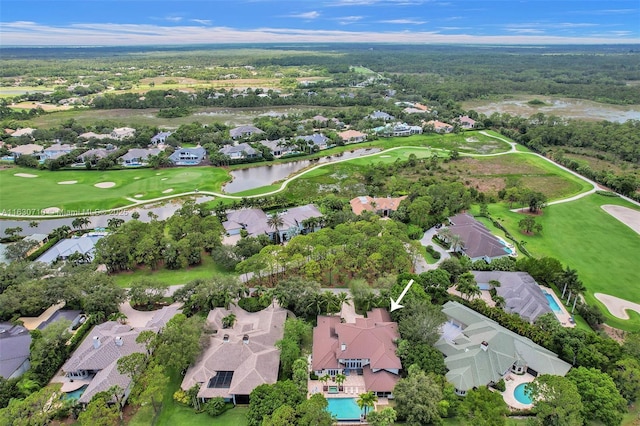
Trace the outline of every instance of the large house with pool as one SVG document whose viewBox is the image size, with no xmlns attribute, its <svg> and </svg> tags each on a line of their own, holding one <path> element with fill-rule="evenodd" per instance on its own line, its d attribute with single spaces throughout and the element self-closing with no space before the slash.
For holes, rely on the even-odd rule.
<svg viewBox="0 0 640 426">
<path fill-rule="evenodd" d="M 503 257 L 515 255 L 515 250 L 507 245 L 508 244 L 491 233 L 491 232 L 485 225 L 478 221 L 471 215 L 467 213 L 461 213 L 449 218 L 449 225 L 438 232 L 439 237 L 448 243 L 452 243 L 450 236 L 457 235 L 459 239 L 459 244 L 451 249 L 468 257 L 473 261 L 480 260 L 484 260 L 488 263 L 495 259 Z"/>
<path fill-rule="evenodd" d="M 496 322 L 457 302 L 449 301 L 443 307 L 443 312 L 448 319 L 442 327 L 440 338 L 434 346 L 444 354 L 447 371 L 445 378 L 454 385 L 457 394 L 463 396 L 472 389 L 493 384 L 512 374 L 519 375 L 527 373 L 535 377 L 542 374 L 547 374 L 564 376 L 572 366 L 562 360 L 554 353 L 538 345 L 529 339 L 519 335 L 503 327 Z"/>
<path fill-rule="evenodd" d="M 312 369 L 318 377 L 329 376 L 334 380 L 340 374 L 348 376 L 344 387 L 348 390 L 358 386 L 349 386 L 349 376 L 355 376 L 363 379 L 364 389 L 359 388 L 354 393 L 362 393 L 370 390 L 380 397 L 391 397 L 394 387 L 400 378 L 401 362 L 396 353 L 396 342 L 399 338 L 397 323 L 392 322 L 389 312 L 383 309 L 377 308 L 367 313 L 367 318 L 358 317 L 354 318 L 355 322 L 344 322 L 340 316 L 318 316 L 317 325 L 313 330 Z"/>
</svg>

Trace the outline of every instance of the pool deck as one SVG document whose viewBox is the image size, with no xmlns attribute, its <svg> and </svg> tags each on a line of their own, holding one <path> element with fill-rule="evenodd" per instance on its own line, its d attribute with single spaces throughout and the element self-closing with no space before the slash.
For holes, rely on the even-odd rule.
<svg viewBox="0 0 640 426">
<path fill-rule="evenodd" d="M 557 296 L 554 291 L 550 288 L 545 286 L 540 285 L 541 289 L 553 297 L 557 304 L 560 308 L 562 312 L 558 313 L 558 312 L 553 311 L 554 315 L 556 316 L 558 320 L 563 326 L 568 328 L 572 328 L 576 326 L 575 322 L 572 321 L 572 315 L 568 312 L 567 308 Z"/>
<path fill-rule="evenodd" d="M 519 384 L 532 382 L 534 380 L 534 376 L 530 375 L 530 374 L 518 375 L 511 373 L 506 375 L 505 379 L 506 390 L 502 394 L 503 398 L 507 404 L 510 408 L 519 410 L 524 409 L 529 409 L 533 407 L 533 404 L 523 404 L 517 401 L 514 396 L 514 390 Z"/>
<path fill-rule="evenodd" d="M 327 398 L 356 398 L 361 394 L 366 392 L 366 389 L 363 376 L 353 375 L 348 375 L 343 385 L 342 383 L 343 391 L 336 393 L 330 393 L 327 391 L 323 391 L 323 386 L 333 387 L 338 385 L 330 380 L 325 384 L 318 380 L 308 380 L 308 396 L 318 393 L 322 393 Z"/>
</svg>

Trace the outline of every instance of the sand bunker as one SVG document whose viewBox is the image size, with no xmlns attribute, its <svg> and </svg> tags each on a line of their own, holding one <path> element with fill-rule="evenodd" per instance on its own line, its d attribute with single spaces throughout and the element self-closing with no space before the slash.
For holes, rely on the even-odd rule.
<svg viewBox="0 0 640 426">
<path fill-rule="evenodd" d="M 381 155 L 380 158 L 389 158 L 392 156 L 388 155 Z"/>
<path fill-rule="evenodd" d="M 71 181 L 63 181 L 57 183 L 60 185 L 70 185 L 75 184 L 79 181 L 73 180 Z"/>
<path fill-rule="evenodd" d="M 41 211 L 44 214 L 55 214 L 60 212 L 61 210 L 60 208 L 56 207 L 48 207 L 50 208 L 46 208 Z"/>
<path fill-rule="evenodd" d="M 164 181 L 168 179 L 169 178 L 162 178 L 161 181 Z"/>
<path fill-rule="evenodd" d="M 621 319 L 630 319 L 626 311 L 627 310 L 633 310 L 640 313 L 640 304 L 635 303 L 613 296 L 605 294 L 599 293 L 595 293 L 594 296 L 601 302 L 605 305 L 611 314 Z"/>
<path fill-rule="evenodd" d="M 633 229 L 636 233 L 640 234 L 640 211 L 634 210 L 630 208 L 622 206 L 614 205 L 602 205 L 601 208 L 618 220 Z"/>
<path fill-rule="evenodd" d="M 138 194 L 134 195 L 134 198 L 139 198 L 143 197 L 143 194 Z"/>
<path fill-rule="evenodd" d="M 173 188 L 168 188 L 170 189 L 167 189 L 161 192 L 164 194 L 169 193 L 173 191 Z"/>
<path fill-rule="evenodd" d="M 134 180 L 137 180 L 141 178 L 142 177 L 137 176 L 139 177 L 134 177 Z"/>
<path fill-rule="evenodd" d="M 17 173 L 13 175 L 17 177 L 30 178 L 35 178 L 39 176 L 35 175 L 26 173 Z"/>
<path fill-rule="evenodd" d="M 116 183 L 112 182 L 99 182 L 101 183 L 96 183 L 94 186 L 98 188 L 110 188 L 116 186 Z"/>
</svg>

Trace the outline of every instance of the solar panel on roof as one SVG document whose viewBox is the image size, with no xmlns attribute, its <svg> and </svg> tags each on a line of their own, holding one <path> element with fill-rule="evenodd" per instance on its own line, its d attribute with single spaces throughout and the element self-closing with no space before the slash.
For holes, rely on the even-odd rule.
<svg viewBox="0 0 640 426">
<path fill-rule="evenodd" d="M 233 377 L 234 371 L 217 371 L 215 375 L 209 379 L 207 387 L 210 388 L 229 388 Z"/>
</svg>

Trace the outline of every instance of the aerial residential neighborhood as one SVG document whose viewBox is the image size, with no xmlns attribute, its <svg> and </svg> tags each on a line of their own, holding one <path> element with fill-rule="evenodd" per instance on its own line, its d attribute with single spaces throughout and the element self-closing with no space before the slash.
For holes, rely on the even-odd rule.
<svg viewBox="0 0 640 426">
<path fill-rule="evenodd" d="M 637 261 L 640 250 L 640 35 L 636 24 L 640 9 L 629 2 L 488 2 L 470 7 L 462 3 L 375 1 L 289 2 L 236 0 L 163 2 L 47 1 L 3 2 L 0 55 L 0 425 L 92 425 L 350 426 L 354 425 L 631 426 L 640 425 L 640 295 Z"/>
</svg>

